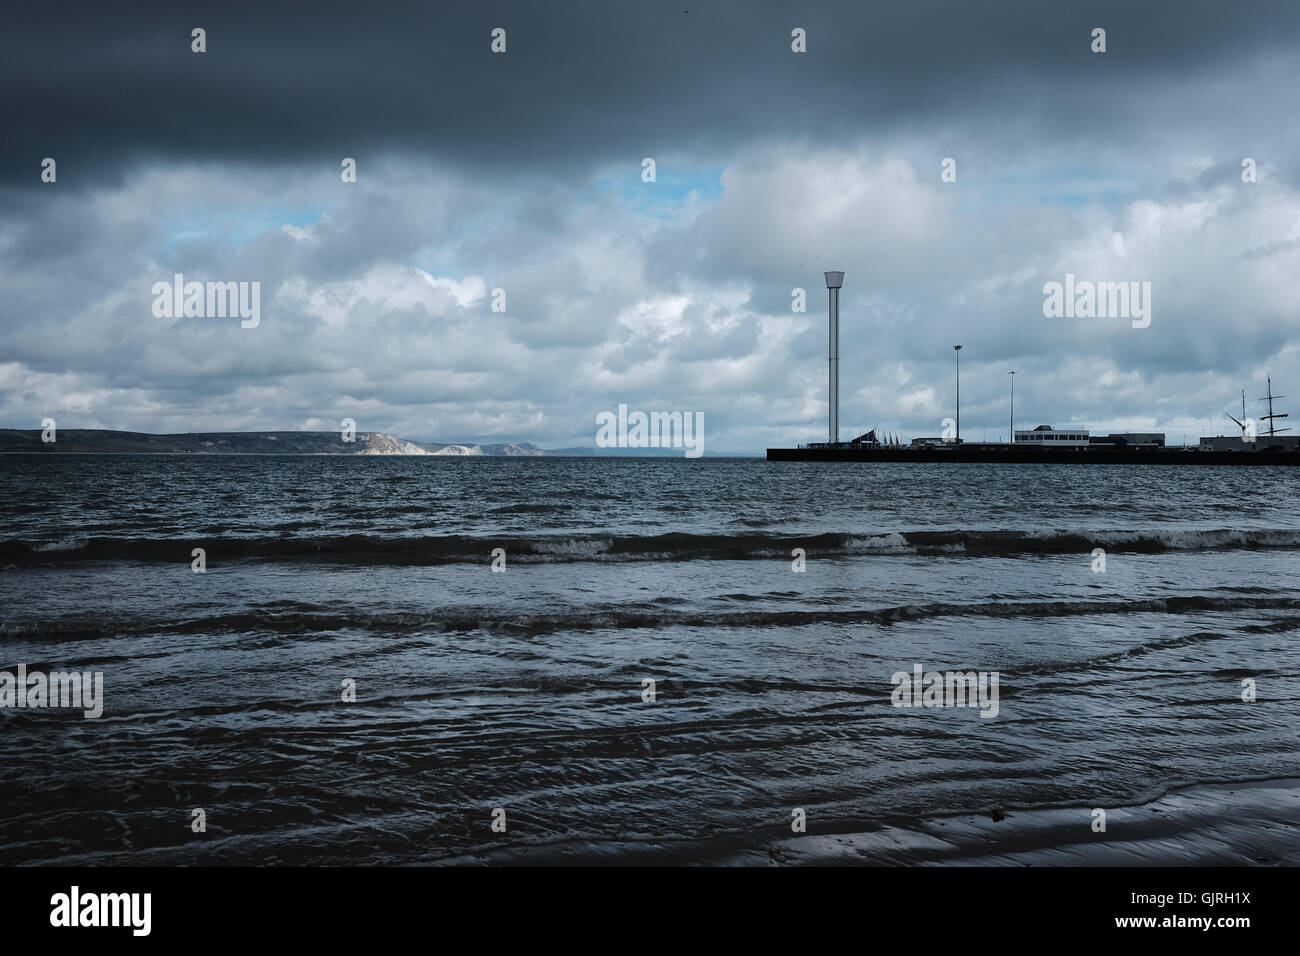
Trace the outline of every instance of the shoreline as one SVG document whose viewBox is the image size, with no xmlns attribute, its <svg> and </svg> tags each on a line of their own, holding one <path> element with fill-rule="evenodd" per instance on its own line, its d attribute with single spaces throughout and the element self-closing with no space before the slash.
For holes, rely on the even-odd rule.
<svg viewBox="0 0 1300 956">
<path fill-rule="evenodd" d="M 1300 777 L 1269 780 L 1186 785 L 1144 804 L 1106 808 L 1106 833 L 1092 832 L 1093 813 L 1086 807 L 1057 807 L 999 811 L 996 821 L 993 814 L 943 816 L 904 825 L 889 824 L 870 829 L 842 829 L 809 816 L 809 832 L 797 835 L 772 829 L 705 840 L 659 841 L 577 841 L 507 849 L 428 861 L 436 865 L 539 866 L 543 865 L 604 866 L 847 866 L 1288 866 L 1300 865 Z"/>
<path fill-rule="evenodd" d="M 1026 465 L 1033 464 L 1116 465 L 1262 466 L 1300 467 L 1300 452 L 1267 450 L 1245 452 L 1223 451 L 1201 451 L 1195 446 L 1126 449 L 1091 447 L 1075 449 L 1026 448 L 1021 446 L 970 443 L 947 449 L 899 447 L 823 448 L 767 448 L 766 461 L 783 462 L 960 464 L 965 463 Z"/>
</svg>

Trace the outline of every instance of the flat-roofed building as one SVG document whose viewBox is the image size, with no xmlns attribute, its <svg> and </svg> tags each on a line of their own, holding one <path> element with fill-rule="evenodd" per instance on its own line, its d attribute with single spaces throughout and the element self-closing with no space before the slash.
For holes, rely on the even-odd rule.
<svg viewBox="0 0 1300 956">
<path fill-rule="evenodd" d="M 1089 434 L 1087 429 L 1069 428 L 1058 430 L 1049 425 L 1040 425 L 1031 431 L 1016 430 L 1014 434 L 1014 443 L 1021 444 L 1040 445 L 1044 447 L 1083 447 L 1089 445 Z"/>
<path fill-rule="evenodd" d="M 1106 444 L 1121 447 L 1129 446 L 1146 447 L 1164 447 L 1166 443 L 1166 437 L 1164 433 L 1112 433 L 1105 436 L 1094 436 L 1089 439 L 1092 444 Z"/>
<path fill-rule="evenodd" d="M 1219 452 L 1240 452 L 1244 453 L 1274 451 L 1291 452 L 1300 450 L 1300 436 L 1260 435 L 1253 441 L 1245 441 L 1239 436 L 1226 436 L 1200 437 L 1198 447 L 1200 451 Z"/>
</svg>

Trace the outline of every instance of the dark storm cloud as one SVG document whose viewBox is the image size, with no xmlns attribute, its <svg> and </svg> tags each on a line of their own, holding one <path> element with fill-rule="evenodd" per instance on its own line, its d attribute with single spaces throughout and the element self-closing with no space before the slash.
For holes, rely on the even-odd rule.
<svg viewBox="0 0 1300 956">
<path fill-rule="evenodd" d="M 762 3 L 537 3 L 514 4 L 45 4 L 9 16 L 0 66 L 0 424 L 27 427 L 56 414 L 62 427 L 116 427 L 158 431 L 336 427 L 341 417 L 417 440 L 535 440 L 551 447 L 592 443 L 595 413 L 620 404 L 704 411 L 711 450 L 748 450 L 825 435 L 825 269 L 843 269 L 842 421 L 936 435 L 953 408 L 951 343 L 963 342 L 963 426 L 1003 425 L 1008 369 L 1017 368 L 1017 408 L 1048 421 L 1197 428 L 1247 381 L 1300 381 L 1293 304 L 1299 294 L 1300 150 L 1294 124 L 1300 5 L 1292 3 Z M 1072 272 L 1093 279 L 1151 279 L 1156 290 L 1152 327 L 1044 318 L 1042 285 Z M 150 287 L 178 271 L 193 278 L 262 282 L 261 326 L 154 316 Z M 58 158 L 58 185 L 38 182 L 42 157 Z M 939 182 L 941 157 L 959 158 L 958 183 Z M 659 182 L 640 182 L 641 157 L 658 158 Z M 809 54 L 790 53 L 790 29 L 807 29 Z M 1241 182 L 1241 157 L 1258 158 L 1259 183 Z M 510 52 L 492 55 L 489 32 L 506 27 Z M 1108 30 L 1106 55 L 1088 52 L 1092 27 Z M 340 182 L 341 157 L 358 159 L 358 182 Z M 190 53 L 192 27 L 207 29 L 208 53 Z M 494 287 L 509 291 L 507 312 L 488 309 Z M 807 313 L 791 312 L 792 288 L 806 290 Z"/>
<path fill-rule="evenodd" d="M 820 145 L 851 141 L 868 128 L 949 122 L 955 132 L 1018 117 L 1025 130 L 1100 147 L 1145 128 L 1154 104 L 1195 117 L 1194 102 L 1152 103 L 1153 83 L 1176 84 L 1238 59 L 1291 52 L 1300 38 L 1300 5 L 1287 1 L 1236 5 L 1214 0 L 1173 4 L 1001 2 L 806 3 L 699 0 L 678 3 L 247 3 L 42 3 L 9 12 L 0 67 L 0 117 L 8 139 L 0 172 L 8 185 L 33 183 L 40 158 L 56 156 L 62 182 L 73 188 L 120 180 L 133 160 L 231 160 L 262 164 L 347 155 L 365 161 L 388 151 L 419 153 L 442 162 L 509 167 L 582 167 L 672 152 L 725 156 L 753 141 L 807 139 Z M 1107 57 L 1090 56 L 1087 36 L 1094 25 L 1108 29 Z M 1292 87 L 1258 91 L 1283 112 L 1296 105 Z M 489 53 L 489 31 L 498 25 L 509 31 L 506 55 Z M 809 55 L 790 55 L 790 29 L 808 30 Z M 208 53 L 191 54 L 189 35 L 195 25 L 207 30 Z"/>
</svg>

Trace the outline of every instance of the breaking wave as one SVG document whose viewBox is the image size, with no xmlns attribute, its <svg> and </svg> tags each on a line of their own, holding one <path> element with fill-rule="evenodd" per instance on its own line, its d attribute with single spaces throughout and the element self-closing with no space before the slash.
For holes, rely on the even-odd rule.
<svg viewBox="0 0 1300 956">
<path fill-rule="evenodd" d="M 449 633 L 485 630 L 524 636 L 605 629 L 708 628 L 795 628 L 821 624 L 844 625 L 869 624 L 882 626 L 929 619 L 969 617 L 1014 620 L 1144 614 L 1188 615 L 1245 611 L 1255 615 L 1265 611 L 1278 612 L 1267 624 L 1251 625 L 1282 633 L 1300 629 L 1300 612 L 1300 597 L 1271 595 L 1183 595 L 1150 599 L 936 602 L 894 606 L 724 610 L 695 609 L 679 611 L 648 603 L 629 606 L 521 614 L 508 609 L 469 606 L 417 612 L 372 612 L 357 608 L 320 610 L 304 606 L 288 608 L 254 607 L 238 612 L 194 616 L 179 620 L 171 613 L 156 617 L 132 613 L 116 616 L 104 612 L 9 621 L 0 626 L 0 635 L 54 641 L 94 638 L 109 630 L 119 636 L 130 634 L 205 634 L 246 631 L 292 635 L 309 635 L 342 630 L 359 630 L 378 634 Z M 1209 632 L 1174 637 L 1175 643 L 1225 635 Z"/>
<path fill-rule="evenodd" d="M 1154 553 L 1197 550 L 1271 550 L 1300 548 L 1300 530 L 1234 529 L 1129 532 L 1117 530 L 1037 532 L 986 530 L 899 531 L 873 534 L 821 534 L 784 536 L 668 533 L 652 535 L 425 536 L 327 536 L 148 538 L 70 537 L 51 542 L 0 541 L 0 563 L 21 565 L 76 561 L 190 562 L 192 547 L 204 546 L 211 560 L 319 561 L 328 563 L 382 565 L 429 565 L 484 562 L 494 548 L 504 548 L 512 561 L 523 563 L 736 560 L 788 557 L 794 548 L 803 548 L 809 557 L 916 555 L 953 556 L 1006 556 L 1086 553 L 1097 547 L 1116 553 Z"/>
</svg>

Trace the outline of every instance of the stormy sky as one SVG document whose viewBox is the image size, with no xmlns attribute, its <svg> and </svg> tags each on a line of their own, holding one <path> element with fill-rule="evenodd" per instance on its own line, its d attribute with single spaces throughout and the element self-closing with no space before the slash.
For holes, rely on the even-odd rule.
<svg viewBox="0 0 1300 956">
<path fill-rule="evenodd" d="M 1016 423 L 1168 432 L 1171 442 L 1234 429 L 1222 414 L 1263 393 L 1266 374 L 1300 406 L 1300 142 L 1300 6 L 1292 2 L 794 2 L 222 3 L 30 4 L 12 9 L 0 46 L 0 427 L 117 428 L 144 431 L 338 429 L 340 421 L 427 442 L 531 440 L 547 447 L 595 444 L 596 414 L 618 408 L 704 412 L 706 452 L 747 452 L 826 437 L 826 269 L 846 271 L 841 308 L 841 437 L 875 425 L 906 437 L 937 434 L 955 406 L 952 344 L 962 344 L 962 437 L 1006 438 L 1010 370 L 1015 369 Z M 152 286 L 178 273 L 188 280 L 261 282 L 261 324 L 250 329 L 229 318 L 155 316 Z M 1045 318 L 1043 286 L 1073 273 L 1081 280 L 1151 282 L 1150 327 L 1115 318 Z M 356 159 L 357 182 L 340 181 L 343 158 Z M 791 52 L 792 29 L 806 30 L 807 53 Z M 1093 28 L 1106 29 L 1106 53 L 1091 52 Z M 806 289 L 807 312 L 792 312 L 792 289 Z M 191 52 L 193 28 L 206 30 L 206 53 Z M 943 159 L 956 160 L 956 182 L 941 182 Z M 506 53 L 490 50 L 496 27 L 506 29 Z M 56 160 L 57 181 L 41 182 L 45 157 Z M 1254 159 L 1257 182 L 1243 182 L 1243 158 Z M 656 182 L 641 180 L 645 157 L 656 161 Z M 492 289 L 505 290 L 505 312 L 492 311 Z"/>
</svg>

